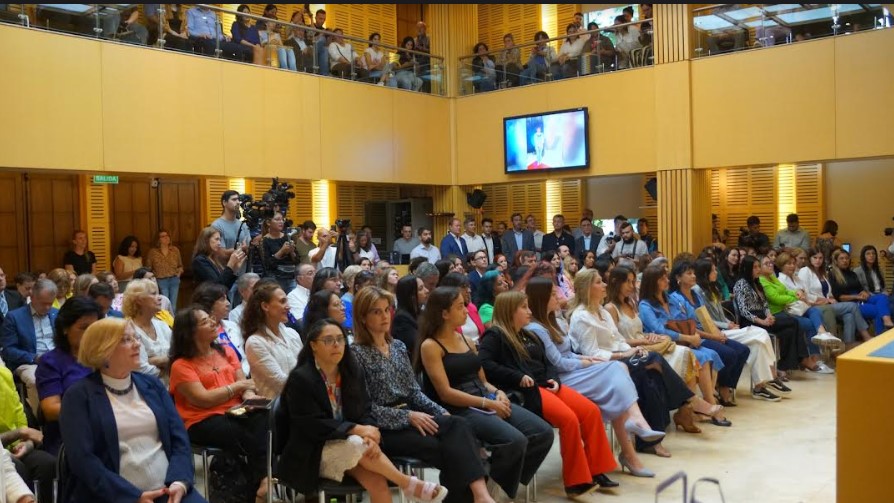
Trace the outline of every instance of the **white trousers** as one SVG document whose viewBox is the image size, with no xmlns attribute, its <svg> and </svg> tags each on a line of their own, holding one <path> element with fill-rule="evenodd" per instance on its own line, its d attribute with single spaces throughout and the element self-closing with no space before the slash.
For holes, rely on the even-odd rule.
<svg viewBox="0 0 894 503">
<path fill-rule="evenodd" d="M 722 331 L 728 338 L 748 346 L 750 352 L 747 362 L 751 369 L 752 386 L 772 380 L 773 376 L 770 368 L 775 365 L 777 360 L 772 341 L 768 333 L 765 329 L 753 325 L 748 327 Z"/>
</svg>

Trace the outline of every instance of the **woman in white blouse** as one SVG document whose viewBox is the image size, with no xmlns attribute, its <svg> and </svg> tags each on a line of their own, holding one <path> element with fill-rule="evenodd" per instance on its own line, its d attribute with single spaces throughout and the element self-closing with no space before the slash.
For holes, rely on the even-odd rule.
<svg viewBox="0 0 894 503">
<path fill-rule="evenodd" d="M 90 325 L 80 340 L 79 363 L 96 371 L 74 385 L 64 394 L 60 420 L 62 437 L 70 476 L 60 488 L 60 502 L 88 501 L 95 502 L 131 501 L 145 503 L 167 496 L 169 501 L 194 502 L 206 501 L 193 489 L 194 470 L 191 449 L 184 425 L 175 408 L 170 395 L 159 380 L 139 372 L 141 343 L 133 328 L 133 324 L 117 318 L 105 318 Z"/>
<path fill-rule="evenodd" d="M 838 302 L 833 295 L 831 285 L 828 280 L 824 253 L 815 247 L 807 250 L 808 263 L 798 271 L 796 276 L 791 277 L 782 273 L 779 278 L 788 288 L 805 291 L 806 300 L 809 304 L 819 307 L 826 306 L 834 311 L 837 318 L 842 320 L 843 330 L 841 337 L 848 349 L 856 345 L 855 333 L 859 333 L 862 341 L 868 341 L 871 337 L 868 331 L 868 324 L 860 312 L 859 304 L 852 302 Z"/>
<path fill-rule="evenodd" d="M 241 324 L 242 333 L 249 334 L 245 341 L 245 350 L 251 373 L 259 395 L 272 398 L 281 394 L 289 374 L 297 363 L 297 357 L 303 346 L 299 334 L 292 329 L 285 326 L 289 309 L 287 295 L 277 283 L 264 280 L 257 285 L 247 305 Z"/>
<path fill-rule="evenodd" d="M 6 449 L 0 449 L 0 477 L 3 477 L 0 481 L 0 489 L 3 489 L 0 493 L 0 500 L 10 503 L 35 503 L 34 496 L 20 476 L 18 475 L 9 453 Z"/>
<path fill-rule="evenodd" d="M 368 71 L 371 79 L 377 79 L 377 85 L 387 85 L 390 87 L 397 87 L 397 82 L 396 78 L 392 78 L 392 66 L 387 55 L 382 49 L 380 45 L 381 36 L 378 32 L 374 32 L 369 37 L 370 45 L 364 52 L 359 64 Z"/>
<path fill-rule="evenodd" d="M 122 310 L 126 318 L 132 322 L 135 332 L 141 343 L 141 354 L 144 360 L 140 371 L 162 377 L 168 374 L 169 361 L 168 356 L 171 338 L 171 330 L 167 324 L 154 317 L 161 309 L 162 299 L 156 283 L 152 280 L 144 279 L 137 279 L 129 282 L 124 294 Z"/>
</svg>

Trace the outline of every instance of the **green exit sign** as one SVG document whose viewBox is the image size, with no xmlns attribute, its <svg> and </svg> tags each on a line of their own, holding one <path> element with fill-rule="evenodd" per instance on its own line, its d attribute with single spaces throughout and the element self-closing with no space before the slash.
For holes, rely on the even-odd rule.
<svg viewBox="0 0 894 503">
<path fill-rule="evenodd" d="M 92 182 L 95 184 L 119 184 L 119 177 L 112 175 L 94 175 L 92 178 Z"/>
</svg>

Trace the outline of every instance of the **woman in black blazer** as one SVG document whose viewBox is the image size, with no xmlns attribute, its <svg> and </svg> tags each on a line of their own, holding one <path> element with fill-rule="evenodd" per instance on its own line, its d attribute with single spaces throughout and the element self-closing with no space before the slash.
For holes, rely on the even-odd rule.
<svg viewBox="0 0 894 503">
<path fill-rule="evenodd" d="M 446 488 L 402 474 L 380 450 L 381 435 L 372 416 L 372 404 L 366 390 L 362 369 L 351 355 L 344 329 L 332 319 L 323 319 L 311 326 L 296 366 L 290 374 L 281 397 L 282 403 L 289 415 L 289 431 L 282 433 L 288 438 L 277 468 L 279 478 L 301 493 L 308 494 L 316 492 L 320 477 L 340 481 L 345 474 L 350 475 L 369 492 L 372 503 L 391 503 L 391 497 L 387 482 L 392 481 L 412 500 L 427 503 L 441 502 L 447 494 Z"/>
<path fill-rule="evenodd" d="M 406 347 L 410 360 L 414 360 L 417 343 L 418 325 L 418 317 L 421 311 L 421 306 L 425 304 L 428 296 L 428 291 L 422 280 L 411 274 L 403 277 L 398 281 L 395 291 L 397 302 L 397 308 L 392 323 L 391 336 L 395 339 L 402 341 Z"/>
<path fill-rule="evenodd" d="M 221 251 L 221 239 L 220 232 L 215 228 L 210 226 L 203 229 L 198 235 L 194 250 L 192 262 L 192 269 L 196 284 L 208 281 L 221 284 L 230 289 L 237 278 L 234 271 L 239 269 L 247 257 L 244 250 L 238 249 L 231 254 L 226 265 L 222 268 L 214 257 Z"/>
</svg>

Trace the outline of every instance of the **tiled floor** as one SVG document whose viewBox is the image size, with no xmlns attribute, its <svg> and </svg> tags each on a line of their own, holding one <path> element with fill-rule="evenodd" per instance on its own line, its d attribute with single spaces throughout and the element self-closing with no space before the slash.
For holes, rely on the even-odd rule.
<svg viewBox="0 0 894 503">
<path fill-rule="evenodd" d="M 600 492 L 578 499 L 593 502 L 654 502 L 657 484 L 682 470 L 688 474 L 690 489 L 695 478 L 710 477 L 719 479 L 727 503 L 823 503 L 835 501 L 835 376 L 799 373 L 795 374 L 789 385 L 793 389 L 792 398 L 778 403 L 753 400 L 745 387 L 739 387 L 738 406 L 727 410 L 727 417 L 734 423 L 731 428 L 716 427 L 708 423 L 701 423 L 702 435 L 671 431 L 663 444 L 674 454 L 670 459 L 642 454 L 640 459 L 658 475 L 653 479 L 638 478 L 616 472 L 611 476 L 622 484 L 614 492 Z M 561 478 L 561 464 L 558 440 L 538 474 L 538 502 L 546 503 L 566 501 Z M 714 485 L 702 485 L 698 491 L 699 501 L 705 503 L 721 502 Z M 666 491 L 660 502 L 681 502 L 680 485 Z M 437 470 L 427 470 L 427 480 L 437 480 Z"/>
</svg>

